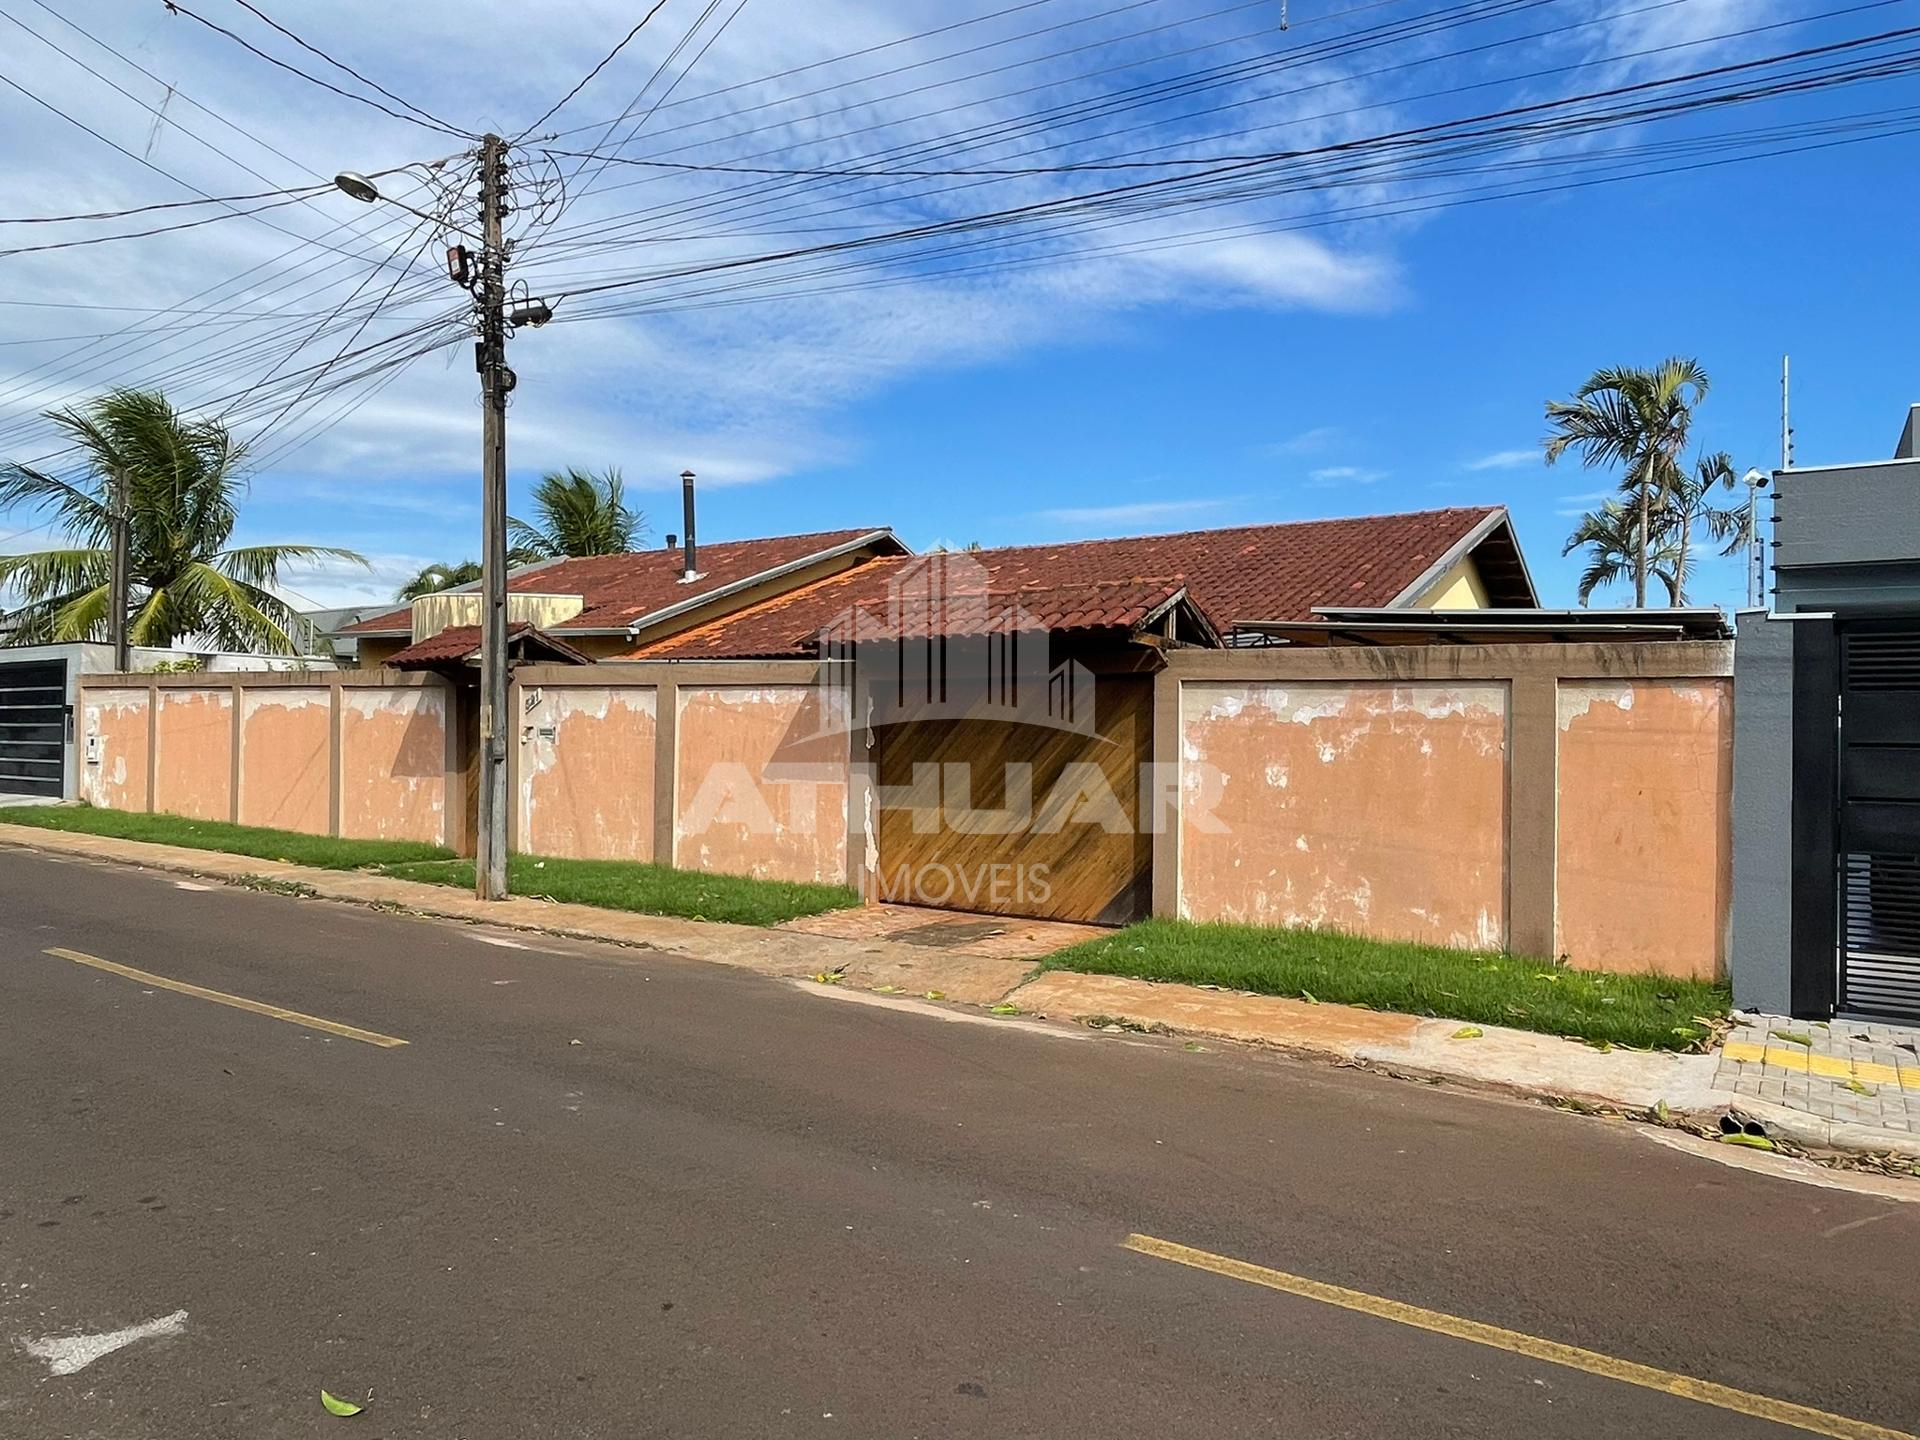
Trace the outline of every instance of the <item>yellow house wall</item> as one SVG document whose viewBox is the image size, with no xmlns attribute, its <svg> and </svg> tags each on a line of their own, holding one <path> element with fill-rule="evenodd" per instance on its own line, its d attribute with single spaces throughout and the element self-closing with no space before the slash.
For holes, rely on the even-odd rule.
<svg viewBox="0 0 1920 1440">
<path fill-rule="evenodd" d="M 1417 608 L 1444 610 L 1490 608 L 1490 598 L 1474 561 L 1470 555 L 1464 557 L 1439 578 L 1417 602 Z"/>
</svg>

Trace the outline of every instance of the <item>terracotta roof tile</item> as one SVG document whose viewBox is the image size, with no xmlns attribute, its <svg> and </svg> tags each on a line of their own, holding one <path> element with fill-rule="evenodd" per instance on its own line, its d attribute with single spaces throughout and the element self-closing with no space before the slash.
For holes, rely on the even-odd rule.
<svg viewBox="0 0 1920 1440">
<path fill-rule="evenodd" d="M 635 651 L 634 658 L 754 658 L 815 654 L 818 637 L 857 610 L 867 624 L 882 621 L 921 634 L 933 622 L 925 607 L 945 608 L 941 633 L 960 634 L 970 612 L 955 600 L 977 595 L 1001 614 L 1012 605 L 1045 628 L 1060 630 L 1130 630 L 1180 589 L 1222 636 L 1241 621 L 1308 619 L 1316 606 L 1387 606 L 1497 508 L 1477 507 L 998 549 L 948 555 L 881 559 Z M 915 602 L 923 587 L 942 601 Z"/>
<path fill-rule="evenodd" d="M 406 647 L 386 659 L 384 665 L 395 668 L 424 668 L 436 665 L 461 663 L 478 657 L 482 633 L 477 625 L 450 628 Z M 589 657 L 557 638 L 523 621 L 509 626 L 509 640 L 520 641 L 532 636 L 539 642 L 538 648 L 553 658 L 571 660 L 576 663 L 592 663 Z"/>
<path fill-rule="evenodd" d="M 881 526 L 700 545 L 697 555 L 701 578 L 691 584 L 682 583 L 681 550 L 662 547 L 614 555 L 570 559 L 518 569 L 508 579 L 509 592 L 582 595 L 585 605 L 580 615 L 547 627 L 555 631 L 622 628 L 646 615 L 790 563 L 800 561 L 877 532 Z M 403 606 L 345 628 L 344 635 L 392 633 L 411 629 L 410 608 Z"/>
</svg>

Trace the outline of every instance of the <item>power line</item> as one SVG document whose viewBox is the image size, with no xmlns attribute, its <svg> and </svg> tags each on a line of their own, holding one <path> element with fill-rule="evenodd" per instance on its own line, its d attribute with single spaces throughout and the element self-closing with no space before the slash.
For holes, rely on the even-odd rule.
<svg viewBox="0 0 1920 1440">
<path fill-rule="evenodd" d="M 1790 17 L 1780 21 L 1629 52 L 1612 54 L 1519 74 L 1477 81 L 1411 96 L 1396 96 L 1334 111 L 1326 111 L 1230 132 L 1214 132 L 1194 139 L 1125 152 L 1120 155 L 1144 155 L 1173 148 L 1252 135 L 1284 124 L 1292 126 L 1318 124 L 1378 109 L 1461 94 L 1494 86 L 1522 84 L 1598 65 L 1611 65 L 1706 44 L 1712 44 L 1840 15 L 1883 7 L 1899 0 L 1868 0 L 1864 3 L 1815 15 Z M 1323 80 L 1260 97 L 1267 100 L 1294 95 L 1429 64 L 1456 59 L 1511 44 L 1559 35 L 1601 22 L 1590 19 L 1477 45 L 1364 71 L 1347 73 L 1336 79 Z M 1608 23 L 1634 15 L 1669 7 L 1678 0 L 1657 0 L 1657 3 L 1603 17 Z M 1043 154 L 1075 142 L 1057 139 L 1016 153 L 1024 155 Z M 810 209 L 808 215 L 832 214 L 864 208 L 873 202 L 855 201 L 826 210 Z M 1157 122 L 1143 122 L 1091 137 L 1096 139 L 1155 127 Z M 718 207 L 704 201 L 692 209 L 704 209 L 710 216 L 740 207 L 731 204 Z M 987 174 L 991 171 L 956 170 L 918 172 L 931 176 Z M 1113 156 L 1084 168 L 1130 168 L 1125 164 L 1113 164 L 1122 156 Z M 763 220 L 794 213 L 797 207 L 789 205 L 755 217 Z M 1254 102 L 1239 98 L 1200 114 L 1239 107 Z M 864 176 L 902 176 L 906 171 L 867 169 Z M 894 202 L 923 198 L 928 192 L 906 192 L 899 195 Z M 934 193 L 944 194 L 974 186 L 947 186 Z M 1217 154 L 1203 158 L 1209 161 L 1244 157 Z M 1052 167 L 1030 167 L 1033 173 L 1050 173 Z M 1075 167 L 1061 166 L 1058 173 L 1070 173 Z M 877 162 L 886 158 L 885 152 L 869 158 Z M 623 157 L 615 157 L 618 163 L 638 163 Z M 682 205 L 679 213 L 685 217 L 690 208 Z M 577 241 L 572 248 L 586 248 Z M 944 147 L 928 146 L 923 151 Z"/>
<path fill-rule="evenodd" d="M 1668 113 L 1675 104 L 1683 111 L 1738 102 L 1762 95 L 1899 73 L 1910 73 L 1920 54 L 1868 62 L 1851 74 L 1843 72 L 1752 92 L 1733 91 L 1601 116 L 1550 118 L 1550 112 L 1597 100 L 1617 99 L 1701 80 L 1721 78 L 1802 59 L 1834 55 L 1920 34 L 1920 27 L 1907 27 L 1877 35 L 1711 68 L 1683 76 L 1645 81 L 1591 93 L 1438 122 L 1383 135 L 1270 154 L 1257 160 L 1231 162 L 1194 176 L 1163 177 L 1097 191 L 910 227 L 901 230 L 756 256 L 745 256 L 563 290 L 556 300 L 672 279 L 913 240 L 966 229 L 1005 225 L 1025 219 L 1115 204 L 1149 195 L 1180 195 L 1180 191 L 1278 164 L 1320 155 L 1339 155 L 1371 148 L 1399 148 L 1446 139 L 1466 126 L 1504 123 L 1509 131 L 1537 138 L 1548 124 L 1576 128 L 1636 121 Z"/>
<path fill-rule="evenodd" d="M 327 181 L 328 177 L 240 127 L 216 111 L 201 102 L 171 82 L 165 81 L 133 59 L 49 6 L 45 0 L 30 0 L 36 6 L 98 48 L 104 50 L 125 65 L 154 83 L 163 86 L 168 96 L 180 100 L 225 127 L 230 131 L 287 163 L 323 182 Z M 192 136 L 192 131 L 187 131 L 175 121 L 168 120 L 160 111 L 155 109 L 156 121 L 164 120 Z M 251 173 L 257 173 L 237 160 L 227 156 L 232 162 Z M 28 31 L 48 45 L 53 44 L 35 31 Z M 59 51 L 77 64 L 82 63 L 63 50 Z M 210 143 L 201 138 L 201 143 L 212 148 Z M 16 26 L 22 23 L 15 19 Z M 98 72 L 89 71 L 97 76 Z"/>
<path fill-rule="evenodd" d="M 474 138 L 471 133 L 444 120 L 392 91 L 299 36 L 275 20 L 248 0 L 234 1 L 274 30 L 320 59 L 436 126 L 450 133 Z"/>
<path fill-rule="evenodd" d="M 746 88 L 754 88 L 809 71 L 971 26 L 984 23 L 1046 4 L 1052 0 L 1024 0 L 1019 4 L 843 54 L 789 68 L 754 80 L 738 82 L 673 102 L 675 107 L 713 98 Z M 628 110 L 608 121 L 596 121 L 554 133 L 550 138 L 559 138 L 617 124 L 633 112 Z M 1137 4 L 1155 3 L 1155 0 L 1134 0 L 1134 4 L 1119 7 L 1126 10 Z"/>
<path fill-rule="evenodd" d="M 89 212 L 50 216 L 16 217 L 0 217 L 0 224 L 41 224 L 105 220 L 131 217 L 135 215 L 213 204 L 228 204 L 290 196 L 301 198 L 332 187 L 317 184 L 306 186 L 234 195 L 154 203 L 117 210 Z"/>
<path fill-rule="evenodd" d="M 1466 25 L 1551 2 L 1547 0 L 1469 0 L 1395 25 L 1376 26 L 1276 55 L 1264 54 L 1169 80 L 1156 80 L 1097 97 L 1063 102 L 1013 121 L 996 121 L 973 130 L 928 141 L 894 145 L 863 158 L 896 159 L 918 153 L 930 156 L 962 145 L 977 146 L 1042 126 L 1084 119 L 1096 109 L 1134 108 L 1157 103 L 1194 91 L 1244 81 L 1268 70 L 1289 68 L 1331 59 L 1350 51 Z M 892 94 L 881 99 L 897 98 L 1018 67 L 1007 65 Z M 1188 47 L 1174 55 L 1191 54 L 1252 39 L 1271 32 L 1267 29 Z M 1015 99 L 1038 90 L 1058 90 L 1059 81 L 999 93 L 988 100 Z M 908 119 L 922 120 L 972 108 L 971 102 L 918 113 Z M 1075 78 L 1084 79 L 1133 68 L 1133 61 L 1108 66 Z M 875 122 L 832 137 L 841 139 L 885 128 L 888 122 Z M 751 158 L 797 148 L 796 142 L 764 149 Z M 815 112 L 799 120 L 817 119 L 852 107 L 844 106 L 834 110 Z M 1352 8 L 1366 11 L 1393 0 L 1375 0 Z M 766 186 L 745 186 L 732 193 L 748 195 Z M 1136 38 L 1168 27 L 1157 26 L 1124 38 Z M 1232 13 L 1246 7 L 1236 4 L 1213 15 Z M 705 199 L 691 209 L 709 208 L 715 201 Z M 644 184 L 657 176 L 625 183 Z M 695 143 L 675 148 L 680 150 L 695 148 Z M 772 188 L 798 189 L 798 184 Z M 686 213 L 690 207 L 681 204 L 679 213 Z M 1680 0 L 1661 0 L 1668 5 Z"/>
<path fill-rule="evenodd" d="M 615 59 L 665 5 L 668 0 L 656 0 L 656 2 L 613 48 L 597 63 L 565 94 L 516 136 L 516 142 L 549 119 L 570 101 L 610 63 Z"/>
<path fill-rule="evenodd" d="M 57 241 L 0 249 L 0 258 L 18 255 L 79 248 L 126 240 L 141 239 L 193 229 L 224 221 L 255 216 L 265 212 L 303 203 L 305 195 L 297 195 L 246 209 L 233 209 L 224 213 L 206 216 L 137 231 Z"/>
<path fill-rule="evenodd" d="M 184 16 L 235 42 L 251 53 L 273 65 L 337 95 L 371 107 L 396 119 L 464 139 L 476 138 L 470 133 L 434 120 L 424 119 L 403 110 L 396 110 L 371 98 L 347 90 L 264 51 L 233 31 L 203 17 L 176 0 L 162 0 L 168 13 Z"/>
</svg>

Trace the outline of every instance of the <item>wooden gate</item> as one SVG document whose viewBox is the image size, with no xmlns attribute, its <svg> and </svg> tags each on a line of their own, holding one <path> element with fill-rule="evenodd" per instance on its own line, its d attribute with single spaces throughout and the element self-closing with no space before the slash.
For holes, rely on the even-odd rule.
<svg viewBox="0 0 1920 1440">
<path fill-rule="evenodd" d="M 886 726 L 876 736 L 876 778 L 881 789 L 875 893 L 882 900 L 1024 917 L 1121 924 L 1145 917 L 1150 905 L 1151 839 L 1140 813 L 1141 778 L 1152 749 L 1152 680 L 1139 675 L 1101 675 L 1095 681 L 1094 734 L 991 719 L 969 718 L 911 721 Z"/>
</svg>

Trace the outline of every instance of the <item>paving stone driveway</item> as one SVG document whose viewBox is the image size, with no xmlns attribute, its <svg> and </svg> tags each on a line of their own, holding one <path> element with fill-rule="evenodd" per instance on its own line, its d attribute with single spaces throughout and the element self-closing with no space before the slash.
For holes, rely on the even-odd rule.
<svg viewBox="0 0 1920 1440">
<path fill-rule="evenodd" d="M 1736 1015 L 1736 1029 L 1726 1038 L 1714 1088 L 1803 1111 L 1836 1124 L 1868 1126 L 1905 1134 L 1920 1134 L 1920 1030 L 1850 1021 L 1811 1022 L 1764 1015 Z"/>
</svg>

